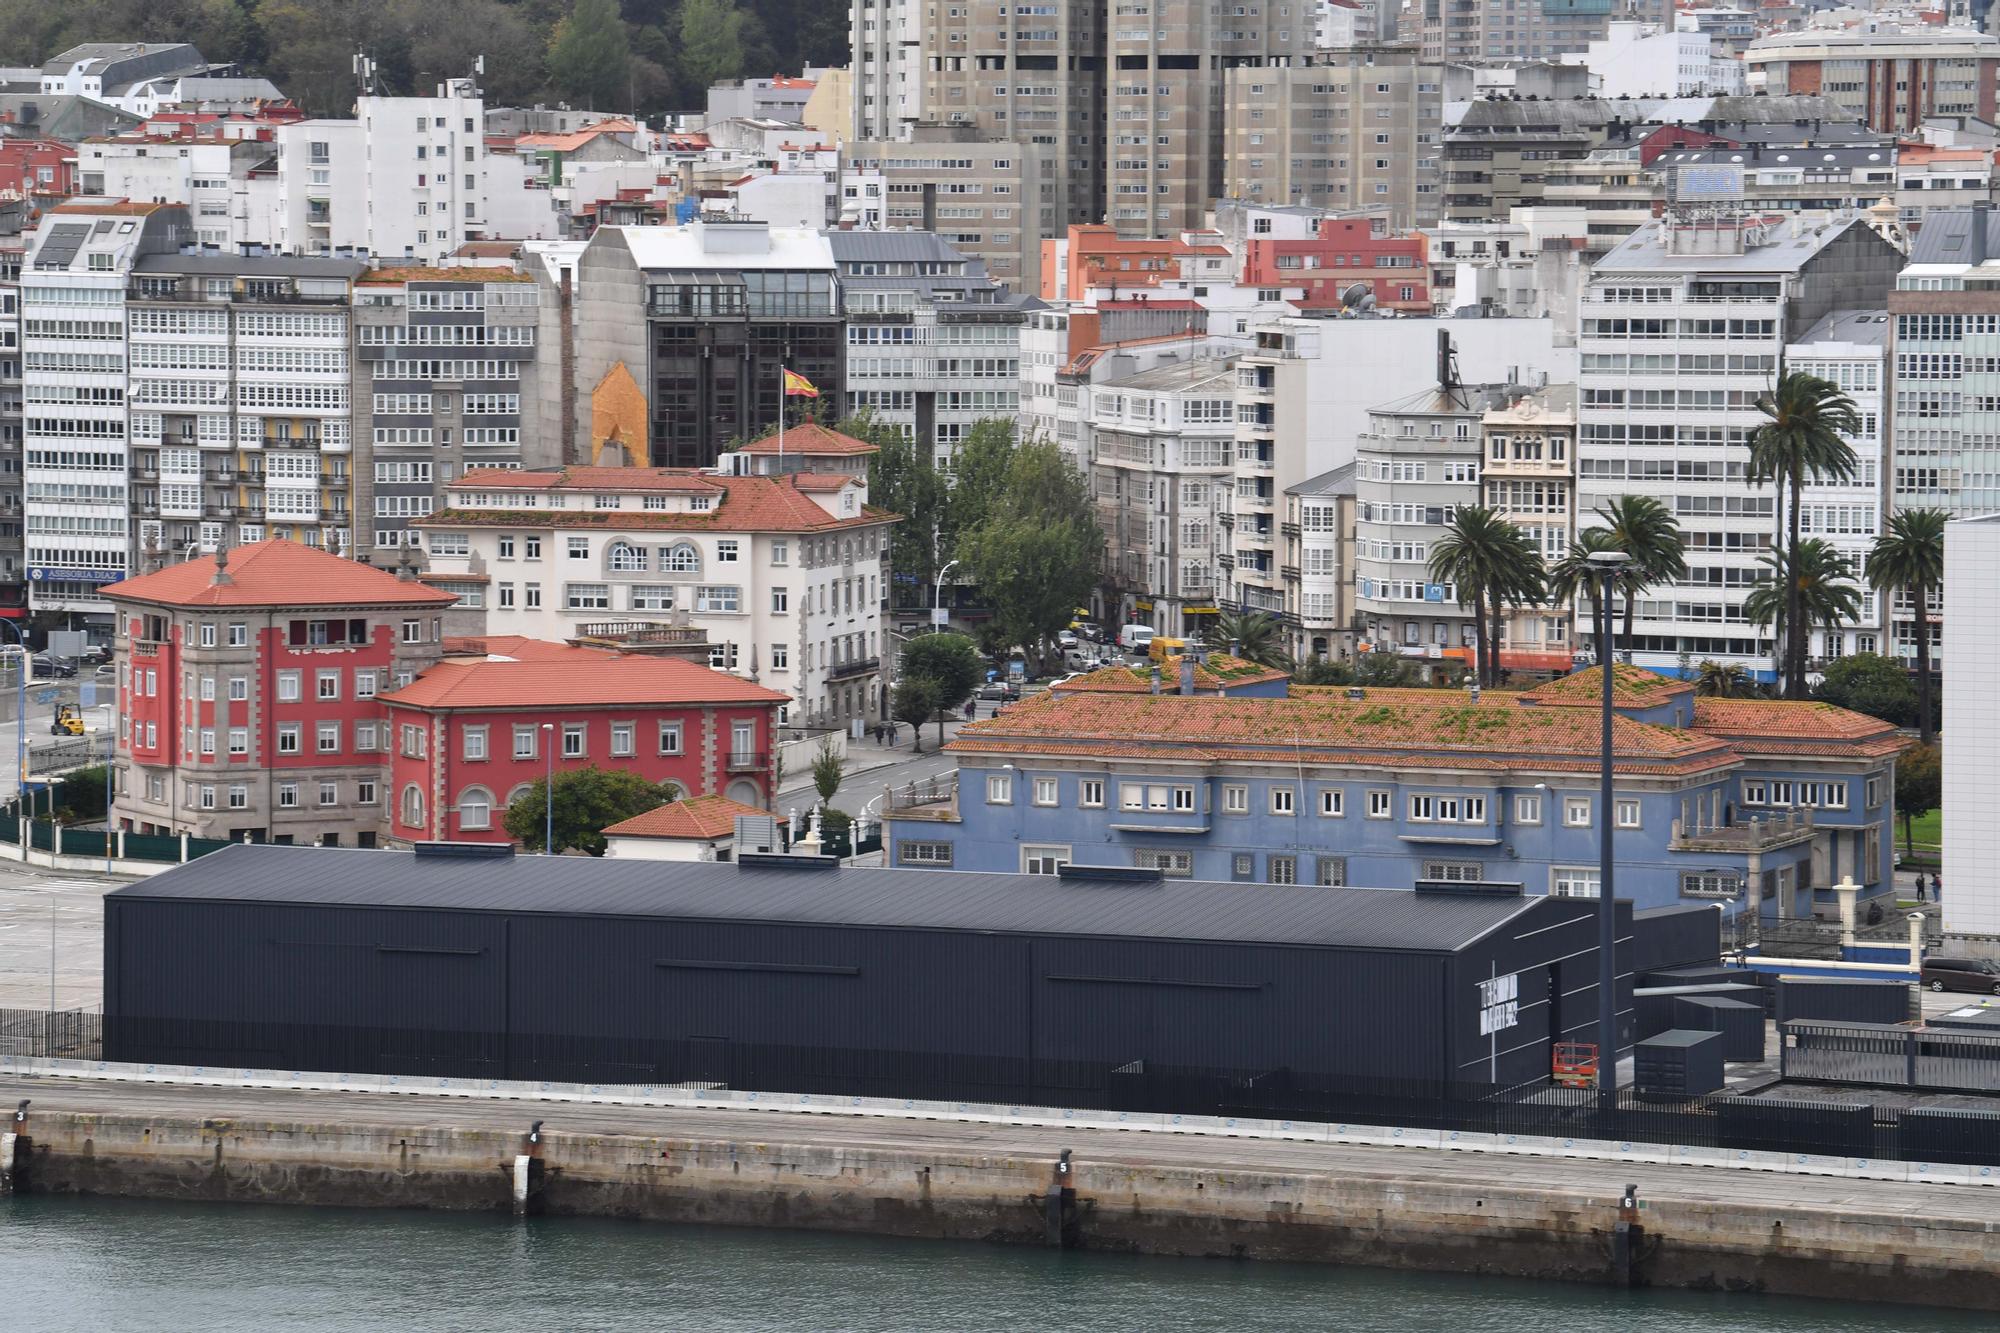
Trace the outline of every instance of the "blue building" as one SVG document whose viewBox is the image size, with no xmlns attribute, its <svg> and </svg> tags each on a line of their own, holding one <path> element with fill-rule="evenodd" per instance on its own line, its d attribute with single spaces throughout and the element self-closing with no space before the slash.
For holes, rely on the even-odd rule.
<svg viewBox="0 0 2000 1333">
<path fill-rule="evenodd" d="M 1864 898 L 1892 891 L 1892 769 L 1903 743 L 1889 724 L 1824 704 L 1696 698 L 1691 685 L 1626 665 L 1614 675 L 1615 797 L 1611 811 L 1598 809 L 1599 674 L 1592 668 L 1524 693 L 1290 687 L 1283 695 L 1202 694 L 1171 671 L 1099 673 L 962 730 L 949 747 L 960 764 L 955 789 L 890 794 L 884 844 L 895 865 L 1051 873 L 1064 864 L 1153 867 L 1172 877 L 1406 889 L 1420 880 L 1519 884 L 1528 894 L 1597 895 L 1600 819 L 1615 821 L 1618 893 L 1642 909 L 1701 899 L 1773 919 L 1805 915 L 1850 875 Z"/>
</svg>

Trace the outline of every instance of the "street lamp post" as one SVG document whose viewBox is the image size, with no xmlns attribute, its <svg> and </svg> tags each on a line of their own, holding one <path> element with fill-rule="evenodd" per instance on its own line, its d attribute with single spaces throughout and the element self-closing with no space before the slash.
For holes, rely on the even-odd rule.
<svg viewBox="0 0 2000 1333">
<path fill-rule="evenodd" d="M 1611 651 L 1611 600 L 1616 580 L 1631 560 L 1623 551 L 1597 551 L 1587 557 L 1597 583 L 1597 631 L 1603 650 L 1600 663 L 1601 681 L 1600 794 L 1597 815 L 1600 833 L 1599 896 L 1598 910 L 1599 938 L 1598 1096 L 1600 1112 L 1608 1118 L 1617 1110 L 1616 951 L 1614 878 L 1613 657 Z"/>
<path fill-rule="evenodd" d="M 947 622 L 942 610 L 941 599 L 941 589 L 945 576 L 961 562 L 954 559 L 941 566 L 934 580 L 934 596 L 932 620 L 934 632 L 941 630 Z"/>
<path fill-rule="evenodd" d="M 553 723 L 542 723 L 540 729 L 543 736 L 545 755 L 545 855 L 553 855 L 553 772 L 555 740 Z"/>
<path fill-rule="evenodd" d="M 115 823 L 113 809 L 115 764 L 116 758 L 116 698 L 98 706 L 105 713 L 104 731 L 106 738 L 105 773 L 105 828 L 104 832 L 106 875 L 113 873 L 114 834 Z"/>
</svg>

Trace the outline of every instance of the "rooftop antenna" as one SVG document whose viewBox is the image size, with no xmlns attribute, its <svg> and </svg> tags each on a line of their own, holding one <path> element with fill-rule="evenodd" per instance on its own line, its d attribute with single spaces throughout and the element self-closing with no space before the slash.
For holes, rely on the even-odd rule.
<svg viewBox="0 0 2000 1333">
<path fill-rule="evenodd" d="M 357 78 L 362 96 L 375 96 L 377 91 L 377 62 L 366 56 L 365 52 L 356 52 L 352 58 L 352 71 Z"/>
</svg>

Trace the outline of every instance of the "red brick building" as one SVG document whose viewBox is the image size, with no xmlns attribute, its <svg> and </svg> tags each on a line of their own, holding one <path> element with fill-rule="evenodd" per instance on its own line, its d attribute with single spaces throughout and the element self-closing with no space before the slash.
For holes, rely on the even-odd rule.
<svg viewBox="0 0 2000 1333">
<path fill-rule="evenodd" d="M 77 150 L 68 144 L 50 140 L 26 139 L 0 139 L 0 200 L 37 200 L 60 201 L 76 193 L 77 171 Z"/>
<path fill-rule="evenodd" d="M 761 807 L 772 789 L 772 726 L 787 695 L 686 661 L 523 640 L 445 644 L 442 616 L 456 594 L 289 541 L 269 539 L 107 586 L 115 617 L 119 720 L 114 818 L 128 831 L 363 847 L 436 838 L 504 840 L 500 815 L 517 792 L 546 773 L 546 745 L 555 745 L 555 767 L 625 767 L 694 795 L 722 793 Z"/>
<path fill-rule="evenodd" d="M 767 808 L 773 784 L 773 727 L 789 696 L 744 679 L 676 658 L 631 655 L 531 641 L 511 648 L 509 657 L 445 661 L 382 699 L 390 741 L 391 837 L 395 840 L 508 841 L 501 822 L 504 809 L 548 772 L 591 767 L 631 769 L 654 783 L 672 782 L 682 796 L 723 795 L 748 806 Z"/>
</svg>

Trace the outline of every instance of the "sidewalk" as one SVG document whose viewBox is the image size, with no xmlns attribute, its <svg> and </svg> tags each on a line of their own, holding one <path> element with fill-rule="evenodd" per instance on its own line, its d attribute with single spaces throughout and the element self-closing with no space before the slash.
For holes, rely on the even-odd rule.
<svg viewBox="0 0 2000 1333">
<path fill-rule="evenodd" d="M 895 740 L 887 744 L 878 744 L 871 731 L 860 740 L 849 739 L 846 760 L 842 770 L 844 785 L 870 773 L 913 761 L 929 761 L 938 754 L 938 726 L 932 722 L 923 727 L 923 750 L 920 755 L 914 751 L 911 727 L 904 722 L 895 725 Z M 785 773 L 778 795 L 782 796 L 811 789 L 813 784 L 810 770 Z M 947 742 L 955 736 L 964 720 L 948 720 L 944 725 L 944 737 Z"/>
</svg>

